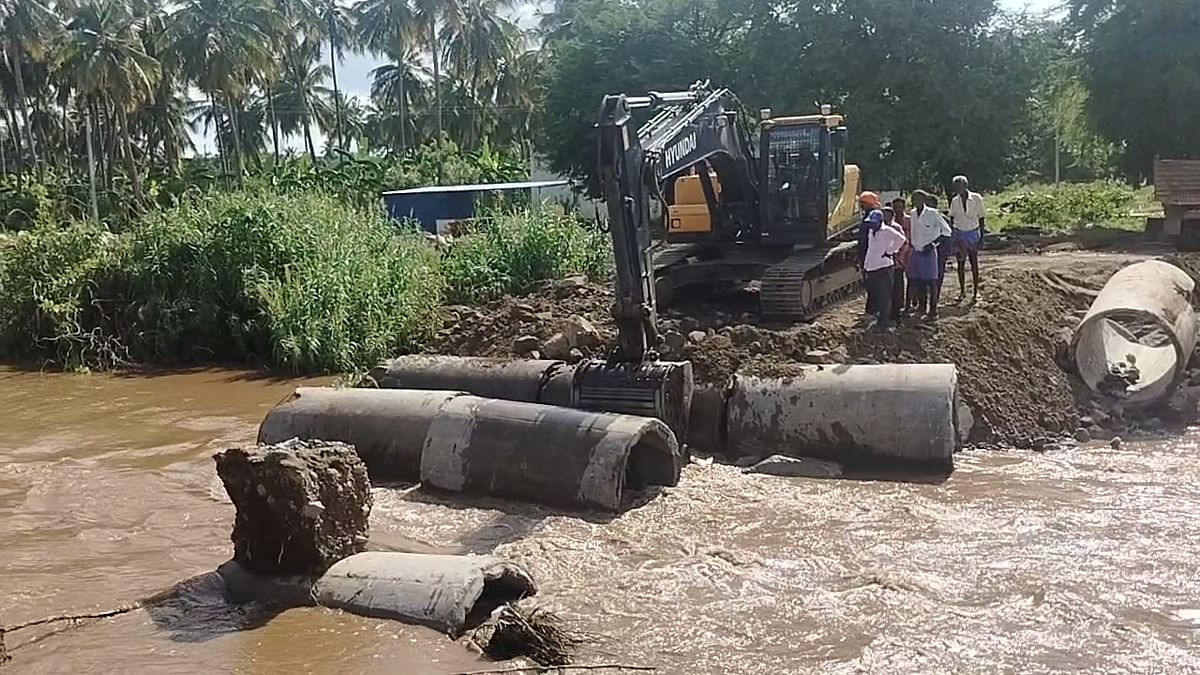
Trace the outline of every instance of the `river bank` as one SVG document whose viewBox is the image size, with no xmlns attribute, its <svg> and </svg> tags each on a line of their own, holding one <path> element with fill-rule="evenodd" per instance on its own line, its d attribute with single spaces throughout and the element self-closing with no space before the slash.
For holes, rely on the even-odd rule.
<svg viewBox="0 0 1200 675">
<path fill-rule="evenodd" d="M 372 540 L 421 542 L 438 551 L 496 551 L 526 565 L 540 582 L 540 601 L 598 640 L 585 659 L 653 665 L 665 673 L 872 672 L 1175 672 L 1200 668 L 1200 598 L 1189 562 L 1200 549 L 1197 436 L 1189 434 L 1171 440 L 1064 449 L 1054 453 L 969 451 L 960 456 L 956 473 L 943 483 L 824 481 L 749 475 L 723 465 L 689 465 L 679 486 L 637 510 L 614 517 L 565 513 L 530 505 L 455 497 L 452 501 L 417 490 L 376 488 Z M 232 512 L 213 469 L 212 452 L 252 440 L 261 415 L 298 384 L 237 372 L 210 370 L 152 377 L 80 376 L 0 371 L 0 404 L 13 415 L 0 429 L 0 527 L 8 534 L 0 558 L 6 581 L 0 612 L 4 623 L 120 604 L 210 570 L 228 557 Z M 227 606 L 212 589 L 199 584 L 176 606 L 82 625 L 49 637 L 22 635 L 5 672 L 28 673 L 129 669 L 147 673 L 191 673 L 199 660 L 219 671 L 415 672 L 437 675 L 489 667 L 435 632 L 316 610 L 268 611 Z"/>
</svg>

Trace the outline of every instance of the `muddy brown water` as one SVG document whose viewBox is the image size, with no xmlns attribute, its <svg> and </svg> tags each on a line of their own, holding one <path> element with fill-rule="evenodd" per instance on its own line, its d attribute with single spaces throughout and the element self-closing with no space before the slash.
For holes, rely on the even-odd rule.
<svg viewBox="0 0 1200 675">
<path fill-rule="evenodd" d="M 1057 454 L 967 452 L 953 477 L 941 484 L 807 480 L 743 475 L 732 466 L 691 464 L 679 487 L 616 519 L 487 501 L 451 501 L 412 490 L 377 488 L 372 534 L 381 541 L 422 542 L 437 550 L 498 551 L 525 563 L 541 583 L 543 602 L 599 641 L 583 657 L 588 661 L 652 665 L 667 673 L 1200 672 L 1200 433 L 1168 442 L 1066 450 Z M 213 470 L 211 454 L 229 445 L 251 441 L 264 412 L 297 385 L 219 370 L 146 377 L 46 375 L 0 370 L 0 623 L 10 624 L 59 613 L 106 609 L 208 572 L 228 557 L 232 509 Z M 56 632 L 30 630 L 8 635 L 12 672 L 450 673 L 489 667 L 437 633 L 320 610 L 270 611 L 226 606 L 213 579 L 201 576 L 189 585 L 180 602 Z"/>
</svg>

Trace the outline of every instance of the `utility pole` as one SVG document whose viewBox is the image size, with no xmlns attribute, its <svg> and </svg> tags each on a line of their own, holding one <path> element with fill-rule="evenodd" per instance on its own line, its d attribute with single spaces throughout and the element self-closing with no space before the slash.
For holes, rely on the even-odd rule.
<svg viewBox="0 0 1200 675">
<path fill-rule="evenodd" d="M 92 131 L 92 121 L 90 108 L 85 108 L 85 127 L 88 162 L 90 205 L 91 217 L 94 223 L 99 223 L 94 157 Z"/>
</svg>

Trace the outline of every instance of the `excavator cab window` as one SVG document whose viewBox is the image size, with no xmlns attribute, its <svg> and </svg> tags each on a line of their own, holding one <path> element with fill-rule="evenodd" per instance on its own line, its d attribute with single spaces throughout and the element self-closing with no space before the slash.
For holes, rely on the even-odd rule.
<svg viewBox="0 0 1200 675">
<path fill-rule="evenodd" d="M 829 169 L 825 164 L 832 155 L 823 141 L 824 128 L 816 124 L 798 124 L 773 127 L 765 130 L 763 148 L 765 182 L 761 187 L 763 216 L 763 235 L 779 243 L 802 243 L 824 238 L 827 177 Z"/>
</svg>

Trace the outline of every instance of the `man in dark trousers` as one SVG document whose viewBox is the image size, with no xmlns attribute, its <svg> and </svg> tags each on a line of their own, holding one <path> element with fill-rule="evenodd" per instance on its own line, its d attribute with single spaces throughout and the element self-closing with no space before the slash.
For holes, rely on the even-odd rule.
<svg viewBox="0 0 1200 675">
<path fill-rule="evenodd" d="M 872 211 L 880 208 L 881 204 L 879 196 L 875 193 L 870 191 L 864 191 L 859 197 L 859 204 L 863 219 L 859 226 L 857 237 L 858 241 L 856 266 L 862 272 L 865 284 L 866 276 L 863 264 L 867 252 L 868 234 L 871 226 L 867 218 Z M 869 316 L 874 312 L 874 308 L 871 304 L 871 295 L 867 293 L 867 305 L 865 309 L 865 315 Z"/>
<path fill-rule="evenodd" d="M 867 248 L 863 261 L 863 269 L 865 273 L 868 292 L 868 305 L 878 318 L 876 329 L 882 331 L 889 331 L 893 327 L 892 304 L 894 258 L 907 241 L 901 230 L 890 224 L 885 224 L 883 211 L 876 209 L 869 213 L 866 220 L 868 226 L 867 241 Z"/>
</svg>

